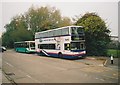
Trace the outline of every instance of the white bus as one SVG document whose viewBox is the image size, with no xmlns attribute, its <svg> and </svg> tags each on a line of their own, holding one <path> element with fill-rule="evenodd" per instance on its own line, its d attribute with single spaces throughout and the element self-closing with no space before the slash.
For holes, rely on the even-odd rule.
<svg viewBox="0 0 120 85">
<path fill-rule="evenodd" d="M 84 57 L 86 53 L 85 48 L 85 34 L 82 26 L 65 26 L 67 27 L 63 27 L 50 30 L 39 32 L 35 33 L 35 48 L 37 53 L 41 55 L 56 57 L 65 58 L 72 59 L 77 58 Z"/>
</svg>

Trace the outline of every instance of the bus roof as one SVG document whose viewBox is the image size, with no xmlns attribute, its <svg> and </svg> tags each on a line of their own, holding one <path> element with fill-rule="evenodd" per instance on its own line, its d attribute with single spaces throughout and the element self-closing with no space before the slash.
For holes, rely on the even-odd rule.
<svg viewBox="0 0 120 85">
<path fill-rule="evenodd" d="M 29 42 L 36 42 L 34 41 L 18 41 L 20 42 L 15 42 L 13 43 L 18 43 Z"/>
<path fill-rule="evenodd" d="M 84 27 L 82 26 L 77 26 L 73 25 L 71 26 L 67 26 L 54 29 L 44 31 L 38 32 L 35 33 L 35 34 L 47 32 L 59 29 L 61 29 L 69 27 Z"/>
</svg>

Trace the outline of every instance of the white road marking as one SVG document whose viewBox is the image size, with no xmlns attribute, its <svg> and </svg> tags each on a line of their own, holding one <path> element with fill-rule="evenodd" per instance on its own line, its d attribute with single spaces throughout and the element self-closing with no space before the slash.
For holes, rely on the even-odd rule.
<svg viewBox="0 0 120 85">
<path fill-rule="evenodd" d="M 14 67 L 14 66 L 7 62 L 5 62 L 6 64 L 12 67 Z"/>
<path fill-rule="evenodd" d="M 102 81 L 106 81 L 104 79 L 100 79 Z"/>
<path fill-rule="evenodd" d="M 103 64 L 99 64 L 98 66 L 105 66 Z"/>
<path fill-rule="evenodd" d="M 32 78 L 30 75 L 26 75 L 27 77 Z"/>
<path fill-rule="evenodd" d="M 35 79 L 29 75 L 26 75 L 27 77 L 37 82 L 38 83 L 43 83 Z"/>
<path fill-rule="evenodd" d="M 100 78 L 95 78 L 98 79 Z"/>
<path fill-rule="evenodd" d="M 98 79 L 102 81 L 106 81 L 104 79 L 96 78 L 94 78 L 98 80 Z"/>
<path fill-rule="evenodd" d="M 28 74 L 26 76 L 31 79 L 37 82 L 38 83 L 43 83 L 35 79 Z M 20 72 L 23 72 L 23 71 L 19 69 Z M 26 72 L 24 72 L 24 73 L 25 73 Z"/>
<path fill-rule="evenodd" d="M 106 65 L 106 64 L 108 60 L 107 60 L 102 64 L 105 65 Z"/>
<path fill-rule="evenodd" d="M 115 79 L 119 79 L 118 78 L 110 76 L 104 75 L 102 76 L 106 77 Z"/>
</svg>

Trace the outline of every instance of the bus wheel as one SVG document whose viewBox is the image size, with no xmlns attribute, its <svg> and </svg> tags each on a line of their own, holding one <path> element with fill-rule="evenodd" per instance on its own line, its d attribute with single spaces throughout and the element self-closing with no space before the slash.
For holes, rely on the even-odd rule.
<svg viewBox="0 0 120 85">
<path fill-rule="evenodd" d="M 60 52 L 59 51 L 58 56 L 59 58 L 63 58 L 63 54 Z"/>
</svg>

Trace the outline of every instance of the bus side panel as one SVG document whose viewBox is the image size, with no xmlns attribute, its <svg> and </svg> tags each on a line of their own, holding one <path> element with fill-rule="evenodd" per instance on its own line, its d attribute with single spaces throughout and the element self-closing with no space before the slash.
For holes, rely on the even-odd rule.
<svg viewBox="0 0 120 85">
<path fill-rule="evenodd" d="M 16 48 L 16 50 L 15 48 L 16 52 L 24 52 L 25 53 L 29 51 L 25 48 Z"/>
<path fill-rule="evenodd" d="M 52 57 L 57 57 L 55 58 L 59 57 L 57 53 L 48 53 L 48 55 L 50 55 Z"/>
<path fill-rule="evenodd" d="M 75 55 L 71 55 L 63 54 L 64 58 L 70 59 L 74 59 L 83 58 L 85 54 Z"/>
<path fill-rule="evenodd" d="M 69 59 L 73 59 L 80 58 L 84 57 L 85 55 L 84 51 L 81 51 L 81 52 L 77 54 L 77 52 L 75 53 L 68 51 L 64 52 L 62 52 L 63 58 Z M 60 51 L 58 50 L 46 50 L 44 49 L 45 54 L 43 52 L 44 56 L 58 57 L 59 57 L 58 54 Z M 45 55 L 46 53 L 48 55 Z"/>
<path fill-rule="evenodd" d="M 71 55 L 63 54 L 63 58 L 68 59 L 72 59 L 83 58 L 84 56 L 84 54 L 76 55 Z M 49 56 L 54 57 L 59 57 L 57 53 L 48 53 Z"/>
</svg>

